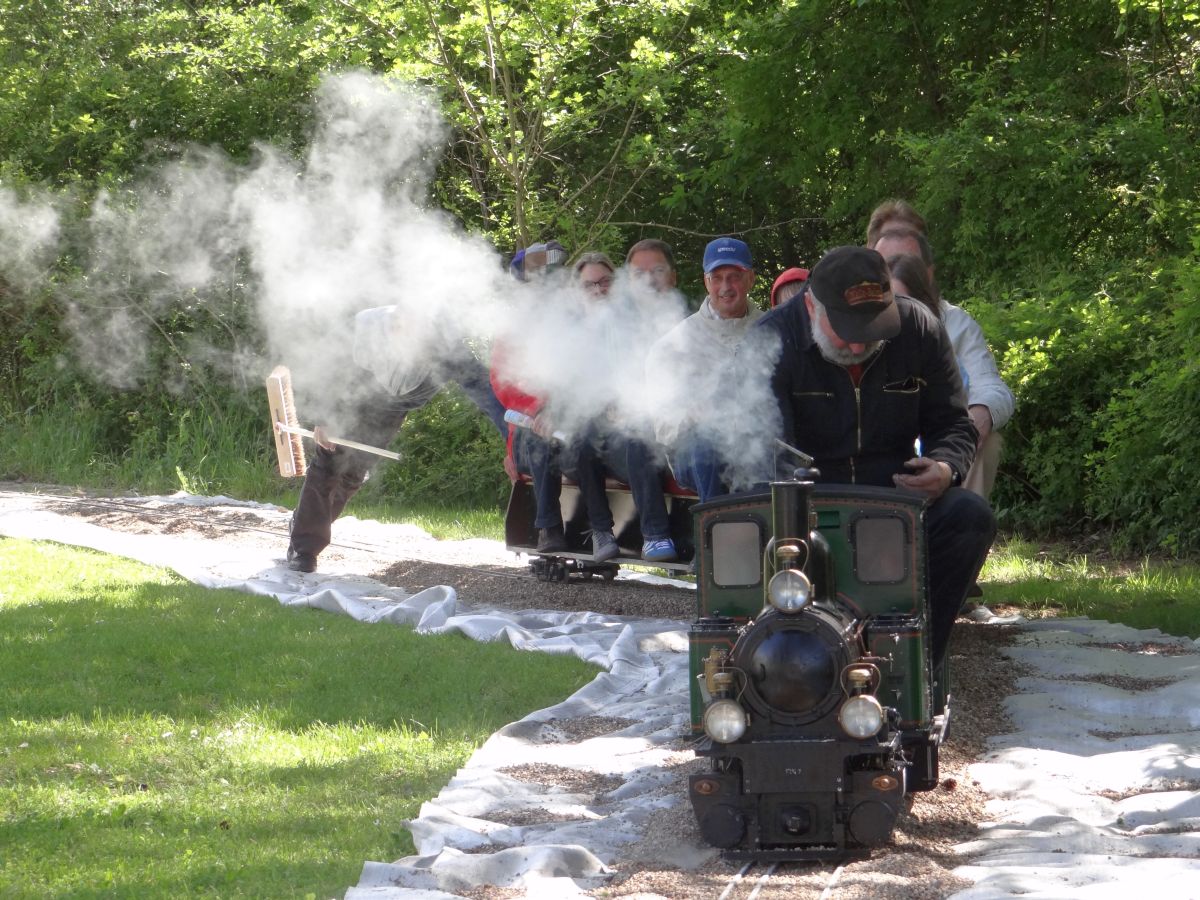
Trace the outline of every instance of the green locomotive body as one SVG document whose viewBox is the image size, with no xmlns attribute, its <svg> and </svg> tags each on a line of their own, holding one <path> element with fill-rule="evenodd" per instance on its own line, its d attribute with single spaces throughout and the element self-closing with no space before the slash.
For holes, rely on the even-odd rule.
<svg viewBox="0 0 1200 900">
<path fill-rule="evenodd" d="M 814 485 L 800 469 L 795 480 L 772 483 L 770 493 L 733 495 L 693 507 L 699 614 L 689 634 L 692 730 L 699 735 L 698 754 L 712 759 L 711 770 L 690 779 L 691 801 L 704 837 L 732 859 L 829 859 L 859 856 L 889 839 L 905 794 L 937 786 L 937 753 L 950 715 L 945 673 L 931 670 L 928 635 L 928 595 L 923 498 L 899 490 L 848 485 Z"/>
</svg>

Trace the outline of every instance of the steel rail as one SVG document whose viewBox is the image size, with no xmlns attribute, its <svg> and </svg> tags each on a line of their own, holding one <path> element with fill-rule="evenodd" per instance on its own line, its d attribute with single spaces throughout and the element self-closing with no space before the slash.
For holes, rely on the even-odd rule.
<svg viewBox="0 0 1200 900">
<path fill-rule="evenodd" d="M 756 864 L 752 861 L 748 861 L 730 880 L 726 885 L 724 889 L 716 900 L 727 900 L 746 874 Z"/>
</svg>

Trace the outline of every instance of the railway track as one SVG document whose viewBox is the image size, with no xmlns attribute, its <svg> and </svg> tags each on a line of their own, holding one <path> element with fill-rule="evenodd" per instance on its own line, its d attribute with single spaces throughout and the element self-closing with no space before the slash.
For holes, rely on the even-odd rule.
<svg viewBox="0 0 1200 900">
<path fill-rule="evenodd" d="M 839 865 L 827 874 L 821 871 L 821 867 L 813 864 L 773 862 L 769 864 L 751 862 L 744 864 L 726 883 L 716 900 L 759 900 L 762 896 L 781 897 L 797 897 L 796 885 L 793 880 L 783 877 L 796 874 L 801 869 L 806 869 L 808 885 L 802 896 L 816 897 L 820 900 L 832 900 L 836 897 L 835 890 L 844 871 L 844 866 Z"/>
</svg>

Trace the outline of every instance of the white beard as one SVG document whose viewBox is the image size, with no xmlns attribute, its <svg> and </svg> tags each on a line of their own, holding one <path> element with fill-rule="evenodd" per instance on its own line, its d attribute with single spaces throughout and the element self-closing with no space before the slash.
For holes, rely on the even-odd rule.
<svg viewBox="0 0 1200 900">
<path fill-rule="evenodd" d="M 834 346 L 831 340 L 822 327 L 822 322 L 825 318 L 824 310 L 814 304 L 811 320 L 811 329 L 813 337 L 823 357 L 828 361 L 836 365 L 849 366 L 863 363 L 876 353 L 882 345 L 883 341 L 874 341 L 866 344 L 864 350 L 858 353 L 851 351 L 849 347 L 841 348 Z"/>
</svg>

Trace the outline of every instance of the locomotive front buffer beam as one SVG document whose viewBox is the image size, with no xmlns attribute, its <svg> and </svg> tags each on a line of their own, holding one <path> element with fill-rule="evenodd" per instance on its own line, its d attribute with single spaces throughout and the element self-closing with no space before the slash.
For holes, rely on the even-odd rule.
<svg viewBox="0 0 1200 900">
<path fill-rule="evenodd" d="M 722 850 L 722 857 L 731 860 L 821 860 L 861 858 L 890 839 L 906 791 L 905 762 L 900 751 L 900 733 L 893 732 L 887 741 L 819 740 L 784 740 L 732 745 L 702 745 L 697 754 L 714 757 L 713 772 L 690 776 L 689 796 L 704 839 Z"/>
</svg>

